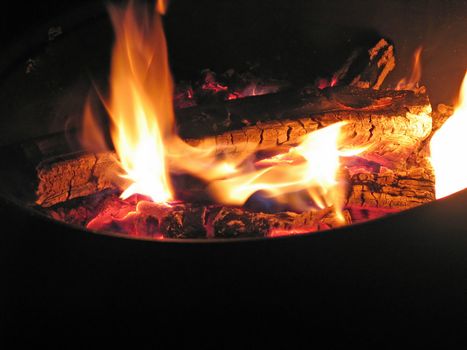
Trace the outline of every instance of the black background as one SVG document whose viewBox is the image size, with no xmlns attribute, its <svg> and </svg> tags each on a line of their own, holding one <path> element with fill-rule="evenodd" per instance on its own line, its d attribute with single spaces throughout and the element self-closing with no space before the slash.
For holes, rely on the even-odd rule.
<svg viewBox="0 0 467 350">
<path fill-rule="evenodd" d="M 398 62 L 396 70 L 390 77 L 388 84 L 393 85 L 401 78 L 410 75 L 411 56 L 418 46 L 424 46 L 422 82 L 427 85 L 433 101 L 451 103 L 455 100 L 466 69 L 467 55 L 467 0 L 408 0 L 378 1 L 362 0 L 334 1 L 320 0 L 309 1 L 301 0 L 284 1 L 280 0 L 236 0 L 200 0 L 196 1 L 172 0 L 166 19 L 166 27 L 174 70 L 177 78 L 189 78 L 201 69 L 208 67 L 220 72 L 231 67 L 237 68 L 247 61 L 260 62 L 267 65 L 274 61 L 277 56 L 281 56 L 280 69 L 293 72 L 309 82 L 317 74 L 325 75 L 331 73 L 342 54 L 348 52 L 361 42 L 380 35 L 387 37 L 395 43 Z M 1 27 L 0 39 L 6 48 L 18 38 L 36 29 L 43 22 L 60 25 L 58 15 L 94 3 L 108 3 L 101 0 L 74 0 L 68 1 L 48 0 L 20 2 L 24 7 L 8 2 L 1 14 Z"/>
</svg>

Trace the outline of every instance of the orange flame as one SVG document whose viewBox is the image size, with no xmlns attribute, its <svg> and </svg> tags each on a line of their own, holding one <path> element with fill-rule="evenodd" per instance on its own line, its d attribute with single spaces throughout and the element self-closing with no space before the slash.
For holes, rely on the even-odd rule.
<svg viewBox="0 0 467 350">
<path fill-rule="evenodd" d="M 421 57 L 423 47 L 418 47 L 415 52 L 413 58 L 412 70 L 411 74 L 409 78 L 404 78 L 399 81 L 396 87 L 396 90 L 418 90 L 422 74 Z"/>
<path fill-rule="evenodd" d="M 111 92 L 110 101 L 107 106 L 112 123 L 111 136 L 125 178 L 130 182 L 120 197 L 124 199 L 134 194 L 146 195 L 156 202 L 167 202 L 173 199 L 173 192 L 169 176 L 169 170 L 189 172 L 195 174 L 203 173 L 203 178 L 208 179 L 218 176 L 223 176 L 232 171 L 231 167 L 215 160 L 213 144 L 195 148 L 188 145 L 176 135 L 173 105 L 173 83 L 169 65 L 166 40 L 160 15 L 167 10 L 168 0 L 157 2 L 156 11 L 150 12 L 131 1 L 127 8 L 110 7 L 110 12 L 116 36 L 112 57 L 111 82 Z"/>
<path fill-rule="evenodd" d="M 158 13 L 162 15 L 164 15 L 166 14 L 169 3 L 169 0 L 158 0 L 157 3 L 156 8 Z"/>
<path fill-rule="evenodd" d="M 467 72 L 466 72 L 460 91 L 458 102 L 454 113 L 433 136 L 430 144 L 431 158 L 430 159 L 435 171 L 436 181 L 436 198 L 442 198 L 459 191 L 467 187 L 467 168 L 459 156 L 459 152 L 462 152 L 467 149 Z"/>
<path fill-rule="evenodd" d="M 346 155 L 357 155 L 361 150 L 355 150 L 351 152 L 344 152 L 339 150 L 340 130 L 347 122 L 339 122 L 320 130 L 308 134 L 298 146 L 290 150 L 288 154 L 281 154 L 275 157 L 273 162 L 265 162 L 272 165 L 264 169 L 244 173 L 224 179 L 216 180 L 210 184 L 210 191 L 217 201 L 226 204 L 240 205 L 245 203 L 248 198 L 257 191 L 262 191 L 279 200 L 285 195 L 299 191 L 306 190 L 316 205 L 322 208 L 334 206 L 338 216 L 344 220 L 341 211 L 344 204 L 344 187 L 338 180 L 338 173 L 340 166 L 340 157 Z M 285 197 L 290 204 L 290 197 Z"/>
<path fill-rule="evenodd" d="M 166 41 L 160 15 L 167 10 L 167 1 L 158 1 L 155 11 L 146 11 L 132 1 L 126 9 L 111 7 L 110 12 L 116 36 L 112 59 L 110 99 L 106 105 L 112 122 L 111 135 L 121 167 L 128 182 L 120 195 L 124 199 L 136 194 L 144 195 L 159 203 L 167 203 L 174 199 L 169 172 L 190 173 L 206 181 L 213 197 L 221 203 L 237 205 L 242 204 L 255 192 L 264 191 L 277 200 L 289 200 L 294 192 L 304 192 L 321 208 L 333 206 L 340 217 L 344 220 L 340 210 L 344 204 L 344 189 L 337 176 L 340 165 L 340 157 L 348 154 L 339 149 L 340 132 L 345 122 L 335 124 L 306 136 L 298 146 L 272 160 L 271 164 L 261 170 L 252 170 L 252 164 L 245 161 L 254 151 L 220 160 L 216 156 L 215 139 L 204 141 L 203 146 L 193 147 L 184 142 L 175 132 L 175 116 L 173 108 L 173 83 L 169 65 Z M 85 110 L 85 123 L 94 130 L 89 105 Z M 361 150 L 352 150 L 353 155 Z"/>
<path fill-rule="evenodd" d="M 116 35 L 116 42 L 113 50 L 111 76 L 111 94 L 109 108 L 112 124 L 111 136 L 126 177 L 131 183 L 122 194 L 122 199 L 137 193 L 147 195 L 157 202 L 167 202 L 173 198 L 165 157 L 166 140 L 172 136 L 174 124 L 174 112 L 172 106 L 173 85 L 169 66 L 166 41 L 159 12 L 154 11 L 151 17 L 145 11 L 140 9 L 131 2 L 126 11 L 116 7 L 109 8 Z"/>
</svg>

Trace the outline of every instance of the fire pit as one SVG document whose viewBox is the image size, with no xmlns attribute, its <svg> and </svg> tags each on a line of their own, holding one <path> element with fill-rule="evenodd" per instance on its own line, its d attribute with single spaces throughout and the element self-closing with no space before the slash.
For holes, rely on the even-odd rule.
<svg viewBox="0 0 467 350">
<path fill-rule="evenodd" d="M 424 204 L 464 188 L 462 171 L 456 170 L 456 161 L 446 162 L 446 141 L 455 137 L 455 130 L 462 127 L 463 101 L 453 108 L 445 105 L 433 108 L 425 87 L 421 86 L 422 48 L 417 49 L 414 55 L 411 74 L 393 86 L 384 87 L 385 80 L 396 67 L 395 47 L 388 38 L 380 38 L 355 47 L 331 74 L 308 81 L 287 80 L 285 75 L 265 74 L 258 66 L 248 65 L 243 70 L 229 69 L 221 74 L 205 68 L 196 80 L 174 83 L 171 75 L 162 18 L 169 5 L 160 1 L 150 5 L 135 3 L 109 8 L 115 36 L 111 59 L 109 86 L 96 83 L 83 105 L 82 114 L 66 132 L 23 141 L 8 148 L 3 153 L 16 155 L 5 173 L 8 194 L 50 218 L 93 231 L 156 239 L 277 237 L 316 232 L 370 220 Z M 33 79 L 40 74 L 40 60 L 30 58 L 24 72 Z M 61 36 L 61 28 L 53 27 L 49 31 L 49 41 Z"/>
</svg>

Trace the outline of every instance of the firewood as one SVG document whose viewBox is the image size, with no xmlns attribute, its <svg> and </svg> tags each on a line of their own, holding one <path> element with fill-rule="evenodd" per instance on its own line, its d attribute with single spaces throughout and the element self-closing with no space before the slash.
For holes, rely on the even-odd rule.
<svg viewBox="0 0 467 350">
<path fill-rule="evenodd" d="M 351 175 L 348 181 L 350 185 L 349 193 L 346 204 L 350 207 L 393 209 L 408 209 L 435 200 L 435 181 L 433 172 L 427 163 L 427 167 L 414 167 L 406 171 L 395 172 L 385 168 L 381 168 L 377 173 L 373 172 L 360 171 Z"/>
<path fill-rule="evenodd" d="M 430 104 L 426 95 L 417 95 L 410 91 L 381 91 L 351 88 L 334 88 L 318 92 L 277 94 L 260 96 L 225 102 L 211 107 L 200 107 L 186 109 L 180 131 L 189 144 L 196 145 L 215 145 L 217 152 L 227 154 L 249 152 L 279 146 L 290 146 L 298 143 L 303 135 L 345 119 L 350 123 L 344 127 L 345 144 L 351 147 L 368 147 L 363 156 L 367 160 L 374 161 L 391 168 L 404 168 L 407 161 L 431 132 Z M 37 166 L 37 196 L 35 203 L 45 207 L 77 197 L 89 195 L 104 189 L 116 188 L 110 176 L 118 166 L 114 163 L 115 155 L 112 151 L 97 154 L 72 155 L 67 158 L 54 158 L 43 161 Z"/>
<path fill-rule="evenodd" d="M 336 85 L 353 86 L 353 87 L 379 89 L 388 75 L 395 67 L 394 46 L 389 43 L 387 39 L 381 38 L 372 48 L 358 48 L 354 50 L 344 63 L 332 76 L 330 86 Z"/>
<path fill-rule="evenodd" d="M 347 204 L 367 207 L 396 208 L 405 209 L 434 200 L 434 176 L 429 163 L 426 159 L 423 164 L 406 169 L 398 169 L 392 170 L 378 165 L 379 169 L 372 171 L 364 168 L 350 169 L 351 173 L 344 179 L 350 188 L 347 198 Z M 98 155 L 84 155 L 80 158 L 53 163 L 49 168 L 39 168 L 39 179 L 40 185 L 36 204 L 45 208 L 74 198 L 90 196 L 104 190 L 117 190 L 118 188 L 112 168 L 116 167 L 111 153 Z M 195 187 L 190 184 L 189 188 L 192 193 L 190 198 L 199 197 L 204 189 Z M 185 189 L 180 187 L 178 190 L 181 194 Z"/>
<path fill-rule="evenodd" d="M 319 124 L 320 116 L 327 113 L 352 112 L 366 114 L 389 115 L 405 115 L 408 111 L 416 114 L 426 109 L 430 104 L 426 94 L 416 94 L 411 91 L 377 90 L 352 87 L 335 87 L 321 90 L 305 89 L 292 90 L 271 94 L 221 102 L 213 104 L 182 109 L 177 112 L 177 122 L 182 138 L 195 139 L 219 135 L 225 132 L 237 130 L 259 123 L 263 124 L 308 118 Z"/>
<path fill-rule="evenodd" d="M 328 208 L 321 210 L 311 210 L 300 213 L 289 212 L 273 213 L 255 213 L 235 208 L 227 208 L 223 207 L 216 215 L 212 221 L 214 236 L 218 238 L 230 238 L 256 236 L 260 236 L 277 235 L 277 232 L 309 231 L 310 232 L 317 231 L 321 229 L 343 226 L 351 223 L 351 218 L 347 211 L 344 212 L 344 221 L 340 221 L 332 209 Z"/>
<path fill-rule="evenodd" d="M 161 234 L 166 238 L 221 238 L 260 237 L 297 232 L 310 232 L 337 227 L 351 223 L 351 217 L 347 210 L 343 212 L 343 219 L 339 219 L 332 208 L 306 210 L 302 213 L 286 212 L 271 213 L 255 212 L 244 209 L 215 205 L 190 204 L 180 203 L 168 205 L 144 201 L 121 200 L 115 196 L 101 197 L 101 204 L 96 204 L 96 199 L 57 206 L 48 210 L 49 215 L 59 220 L 70 223 L 83 225 L 92 230 L 119 233 L 125 233 L 142 236 L 156 236 Z"/>
<path fill-rule="evenodd" d="M 54 158 L 41 162 L 37 168 L 37 176 L 38 184 L 36 193 L 37 197 L 35 202 L 39 205 L 45 207 L 79 197 L 82 197 L 115 187 L 114 177 L 118 166 L 115 160 L 115 154 L 111 152 L 105 153 L 72 155 L 68 158 L 63 159 L 59 158 Z"/>
<path fill-rule="evenodd" d="M 381 39 L 375 46 L 368 51 L 369 56 L 367 65 L 363 69 L 359 69 L 359 74 L 355 76 L 350 84 L 350 86 L 365 88 L 379 89 L 387 76 L 395 67 L 396 64 L 394 54 L 394 46 L 389 43 L 386 39 Z"/>
<path fill-rule="evenodd" d="M 427 96 L 423 94 L 416 94 L 410 91 L 382 91 L 344 87 L 326 89 L 322 91 L 298 91 L 246 98 L 209 106 L 189 108 L 179 112 L 180 134 L 193 145 L 214 145 L 219 153 L 230 153 L 249 152 L 284 145 L 293 145 L 299 142 L 303 135 L 345 119 L 351 123 L 344 128 L 346 143 L 350 146 L 358 147 L 371 145 L 364 155 L 367 159 L 381 162 L 390 167 L 404 165 L 410 155 L 431 132 L 431 107 Z"/>
<path fill-rule="evenodd" d="M 432 129 L 429 135 L 421 142 L 419 146 L 407 160 L 407 164 L 409 168 L 422 168 L 431 169 L 431 164 L 428 160 L 430 156 L 430 143 L 433 136 L 439 129 L 449 117 L 451 117 L 454 112 L 454 107 L 449 105 L 439 104 L 436 109 L 432 113 Z"/>
</svg>

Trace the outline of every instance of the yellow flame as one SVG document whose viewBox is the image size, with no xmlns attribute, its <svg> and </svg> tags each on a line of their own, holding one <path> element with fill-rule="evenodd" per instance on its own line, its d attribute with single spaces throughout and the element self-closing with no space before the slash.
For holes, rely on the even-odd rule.
<svg viewBox="0 0 467 350">
<path fill-rule="evenodd" d="M 341 210 L 344 203 L 344 189 L 338 178 L 341 156 L 358 154 L 361 150 L 340 150 L 341 129 L 346 123 L 340 122 L 306 136 L 298 146 L 275 158 L 271 165 L 259 170 L 246 160 L 255 150 L 221 160 L 217 158 L 215 140 L 205 141 L 202 146 L 192 147 L 182 140 L 175 132 L 175 119 L 172 100 L 173 96 L 173 83 L 168 61 L 167 46 L 160 15 L 166 11 L 168 1 L 158 1 L 155 11 L 148 11 L 132 2 L 126 9 L 111 7 L 110 12 L 116 34 L 116 40 L 112 57 L 110 99 L 106 106 L 112 121 L 111 136 L 127 183 L 123 189 L 121 196 L 127 198 L 134 194 L 146 195 L 156 202 L 164 203 L 174 199 L 169 172 L 189 173 L 206 181 L 213 197 L 223 204 L 243 205 L 254 192 L 264 191 L 278 200 L 290 200 L 289 195 L 299 191 L 307 193 L 316 205 L 322 208 L 332 206 L 343 220 Z M 89 121 L 90 109 L 86 107 L 86 125 L 94 127 Z"/>
<path fill-rule="evenodd" d="M 467 149 L 467 71 L 461 87 L 459 98 L 454 113 L 433 136 L 430 144 L 431 162 L 435 170 L 436 182 L 436 196 L 438 199 L 467 188 L 467 168 L 462 158 L 463 151 Z"/>
<path fill-rule="evenodd" d="M 404 78 L 399 81 L 396 87 L 396 90 L 418 90 L 422 74 L 421 57 L 422 51 L 422 47 L 418 47 L 415 52 L 413 57 L 412 70 L 411 74 L 409 78 Z"/>
<path fill-rule="evenodd" d="M 173 191 L 168 170 L 188 172 L 196 175 L 202 173 L 205 180 L 233 172 L 232 166 L 216 161 L 214 144 L 196 148 L 190 146 L 178 137 L 175 131 L 173 103 L 173 82 L 169 65 L 166 40 L 162 24 L 161 15 L 167 10 L 168 0 L 159 0 L 156 5 L 156 10 L 152 12 L 130 0 L 128 8 L 110 7 L 110 12 L 116 36 L 116 40 L 112 54 L 111 85 L 110 101 L 106 106 L 112 121 L 111 136 L 125 177 L 129 182 L 120 197 L 127 198 L 134 194 L 142 194 L 148 196 L 155 202 L 166 202 L 173 199 Z M 90 113 L 87 107 L 85 116 Z"/>
<path fill-rule="evenodd" d="M 166 41 L 159 12 L 154 11 L 151 16 L 132 2 L 125 10 L 111 6 L 110 11 L 116 35 L 116 42 L 113 50 L 111 76 L 111 92 L 109 110 L 112 122 L 111 136 L 122 167 L 131 183 L 122 194 L 123 199 L 137 193 L 147 195 L 157 202 L 165 202 L 173 199 L 165 158 L 165 141 L 171 137 L 174 121 L 174 112 L 172 106 L 173 85 L 169 66 Z"/>
<path fill-rule="evenodd" d="M 301 144 L 289 151 L 288 158 L 300 157 L 302 161 L 295 162 L 287 161 L 279 161 L 287 155 L 276 156 L 274 160 L 279 160 L 276 165 L 272 165 L 264 169 L 247 172 L 243 172 L 225 179 L 214 180 L 209 187 L 210 191 L 219 203 L 238 205 L 244 204 L 251 195 L 259 191 L 263 191 L 276 198 L 283 195 L 303 190 L 307 190 L 312 200 L 320 207 L 333 206 L 339 215 L 344 203 L 344 188 L 338 180 L 338 173 L 340 166 L 340 158 L 343 154 L 339 149 L 340 130 L 347 122 L 340 122 L 309 134 L 305 137 Z M 353 156 L 359 151 L 352 151 Z"/>
</svg>

